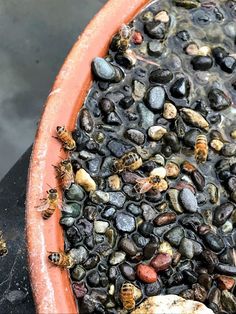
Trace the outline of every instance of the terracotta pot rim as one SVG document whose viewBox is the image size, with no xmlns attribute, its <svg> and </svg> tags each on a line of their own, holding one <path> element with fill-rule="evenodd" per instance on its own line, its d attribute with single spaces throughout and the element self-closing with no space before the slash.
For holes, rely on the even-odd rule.
<svg viewBox="0 0 236 314">
<path fill-rule="evenodd" d="M 109 0 L 88 25 L 73 47 L 66 59 L 57 77 L 46 102 L 36 135 L 29 168 L 26 203 L 26 229 L 28 252 L 29 272 L 37 313 L 48 314 L 65 313 L 77 313 L 78 309 L 73 295 L 68 272 L 50 264 L 47 259 L 48 251 L 56 251 L 63 250 L 64 241 L 62 229 L 59 224 L 60 214 L 59 210 L 47 221 L 43 221 L 40 214 L 35 207 L 39 205 L 39 199 L 45 197 L 45 192 L 48 188 L 48 184 L 53 187 L 58 186 L 52 164 L 57 164 L 60 160 L 59 156 L 63 158 L 67 155 L 61 151 L 61 144 L 54 137 L 56 125 L 64 125 L 69 129 L 73 129 L 75 124 L 78 112 L 83 102 L 92 80 L 91 71 L 91 62 L 94 57 L 105 55 L 112 35 L 118 30 L 121 24 L 130 21 L 142 7 L 149 3 L 149 0 Z"/>
</svg>

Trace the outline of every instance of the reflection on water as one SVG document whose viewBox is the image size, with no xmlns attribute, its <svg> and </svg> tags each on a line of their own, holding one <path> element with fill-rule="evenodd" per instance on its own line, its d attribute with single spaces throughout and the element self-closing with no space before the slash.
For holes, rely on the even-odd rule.
<svg viewBox="0 0 236 314">
<path fill-rule="evenodd" d="M 72 0 L 68 1 L 60 0 L 41 1 L 21 0 L 17 6 L 14 0 L 0 1 L 0 13 L 1 19 L 0 36 L 1 40 L 0 51 L 0 145 L 0 179 L 3 176 L 33 141 L 38 119 L 40 115 L 41 109 L 56 75 L 64 59 L 73 43 L 91 18 L 107 0 Z"/>
</svg>

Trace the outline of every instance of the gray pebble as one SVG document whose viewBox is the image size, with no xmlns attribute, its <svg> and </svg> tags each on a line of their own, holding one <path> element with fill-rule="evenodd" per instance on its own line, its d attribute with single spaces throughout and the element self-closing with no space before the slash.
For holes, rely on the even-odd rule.
<svg viewBox="0 0 236 314">
<path fill-rule="evenodd" d="M 116 217 L 116 226 L 119 231 L 127 232 L 131 232 L 134 231 L 136 226 L 134 217 L 128 214 L 122 213 L 118 213 Z"/>
<path fill-rule="evenodd" d="M 196 198 L 193 193 L 192 193 L 190 189 L 186 188 L 185 188 L 179 192 L 179 198 L 184 209 L 189 212 L 196 212 L 198 208 L 198 206 Z"/>
</svg>

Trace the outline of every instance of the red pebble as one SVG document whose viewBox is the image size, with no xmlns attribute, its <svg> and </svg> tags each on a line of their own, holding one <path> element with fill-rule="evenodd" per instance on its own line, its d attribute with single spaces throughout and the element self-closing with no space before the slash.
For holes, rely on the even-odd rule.
<svg viewBox="0 0 236 314">
<path fill-rule="evenodd" d="M 150 266 L 142 264 L 139 264 L 136 269 L 136 271 L 138 278 L 142 281 L 146 283 L 153 283 L 157 281 L 157 274 L 154 268 Z"/>
<path fill-rule="evenodd" d="M 132 40 L 132 42 L 135 44 L 141 44 L 143 40 L 142 34 L 140 32 L 136 31 L 133 33 Z"/>
<path fill-rule="evenodd" d="M 220 275 L 216 277 L 217 283 L 218 283 L 218 287 L 222 290 L 229 290 L 233 287 L 235 283 L 235 279 L 234 278 L 223 275 Z"/>
<path fill-rule="evenodd" d="M 79 283 L 75 282 L 72 284 L 73 290 L 77 298 L 83 298 L 87 293 L 87 289 L 84 284 L 85 283 Z"/>
<path fill-rule="evenodd" d="M 167 269 L 170 265 L 172 261 L 172 257 L 169 254 L 165 253 L 159 253 L 158 255 L 151 260 L 150 265 L 157 271 L 162 271 Z"/>
</svg>

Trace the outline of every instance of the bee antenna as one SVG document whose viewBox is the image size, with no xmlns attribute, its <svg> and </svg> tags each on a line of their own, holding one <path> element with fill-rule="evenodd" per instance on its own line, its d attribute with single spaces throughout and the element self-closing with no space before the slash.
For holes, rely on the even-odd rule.
<svg viewBox="0 0 236 314">
<path fill-rule="evenodd" d="M 62 160 L 64 159 L 62 157 L 58 155 L 58 157 Z"/>
<path fill-rule="evenodd" d="M 46 183 L 48 187 L 50 187 L 52 190 L 52 186 L 47 183 Z"/>
</svg>

